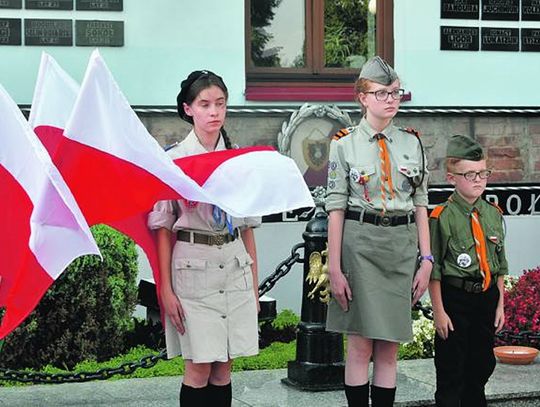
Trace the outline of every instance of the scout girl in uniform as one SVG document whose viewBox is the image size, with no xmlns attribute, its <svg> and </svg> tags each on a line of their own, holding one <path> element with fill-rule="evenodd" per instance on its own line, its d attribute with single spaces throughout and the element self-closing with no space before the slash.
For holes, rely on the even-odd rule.
<svg viewBox="0 0 540 407">
<path fill-rule="evenodd" d="M 447 179 L 456 188 L 446 203 L 435 208 L 430 216 L 431 244 L 435 261 L 429 287 L 432 302 L 436 334 L 435 341 L 436 391 L 435 395 L 436 405 L 440 407 L 483 407 L 487 405 L 484 388 L 495 367 L 495 358 L 493 352 L 494 334 L 502 329 L 504 322 L 504 275 L 508 274 L 508 266 L 504 249 L 504 234 L 502 216 L 499 209 L 482 199 L 491 171 L 487 168 L 481 146 L 474 140 L 465 136 L 457 135 L 450 138 L 447 149 Z"/>
<path fill-rule="evenodd" d="M 371 396 L 372 406 L 392 406 L 395 396 L 398 343 L 412 340 L 411 302 L 416 302 L 427 289 L 432 266 L 427 213 L 427 171 L 423 151 L 419 139 L 413 130 L 395 127 L 391 122 L 398 110 L 403 93 L 398 76 L 390 66 L 379 57 L 374 57 L 364 64 L 355 86 L 357 98 L 362 106 L 364 115 L 358 126 L 340 131 L 331 142 L 326 207 L 329 216 L 328 243 L 329 273 L 333 298 L 329 305 L 326 329 L 347 334 L 347 354 L 345 370 L 345 391 L 349 406 L 369 406 L 368 364 L 372 358 L 374 363 Z M 420 268 L 416 271 L 418 248 L 420 249 Z"/>
<path fill-rule="evenodd" d="M 180 200 L 158 202 L 149 216 L 149 227 L 157 230 L 158 253 L 161 279 L 161 298 L 166 319 L 166 344 L 169 358 L 181 354 L 185 360 L 185 372 L 180 393 L 180 406 L 231 406 L 231 362 L 236 357 L 258 354 L 258 284 L 255 240 L 252 228 L 260 224 L 260 218 L 232 218 L 218 207 L 210 204 Z M 183 142 L 168 151 L 173 159 L 232 147 L 223 126 L 228 94 L 226 86 L 220 77 L 209 71 L 194 71 L 182 82 L 177 104 L 180 117 L 194 126 Z"/>
</svg>

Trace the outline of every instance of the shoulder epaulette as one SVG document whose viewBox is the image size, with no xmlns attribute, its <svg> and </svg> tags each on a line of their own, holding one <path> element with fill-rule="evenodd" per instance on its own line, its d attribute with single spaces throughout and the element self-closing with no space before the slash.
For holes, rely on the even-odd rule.
<svg viewBox="0 0 540 407">
<path fill-rule="evenodd" d="M 493 202 L 485 201 L 487 202 L 494 207 L 495 207 L 500 214 L 503 215 L 503 211 L 502 209 L 497 203 Z"/>
<path fill-rule="evenodd" d="M 415 135 L 416 137 L 420 137 L 420 132 L 414 128 L 410 127 L 400 127 L 399 130 Z"/>
<path fill-rule="evenodd" d="M 446 207 L 446 204 L 442 204 L 437 206 L 431 211 L 429 218 L 438 219 L 441 214 Z"/>
<path fill-rule="evenodd" d="M 351 128 L 344 128 L 342 129 L 341 129 L 337 132 L 336 132 L 332 138 L 334 140 L 339 140 L 349 134 L 350 134 L 351 130 Z"/>
</svg>

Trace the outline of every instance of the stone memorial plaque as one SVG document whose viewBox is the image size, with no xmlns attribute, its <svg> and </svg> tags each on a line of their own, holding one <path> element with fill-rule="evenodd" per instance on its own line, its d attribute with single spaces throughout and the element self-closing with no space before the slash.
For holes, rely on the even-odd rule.
<svg viewBox="0 0 540 407">
<path fill-rule="evenodd" d="M 466 19 L 479 19 L 479 0 L 441 0 L 441 18 Z"/>
<path fill-rule="evenodd" d="M 41 9 L 62 10 L 73 10 L 73 0 L 25 0 L 25 9 Z"/>
<path fill-rule="evenodd" d="M 536 52 L 540 52 L 540 29 L 522 28 L 521 31 L 521 51 Z"/>
<path fill-rule="evenodd" d="M 76 46 L 101 46 L 120 47 L 124 45 L 124 22 L 122 21 L 85 20 L 76 20 Z"/>
<path fill-rule="evenodd" d="M 0 0 L 0 8 L 19 9 L 23 8 L 22 7 L 22 0 Z"/>
<path fill-rule="evenodd" d="M 21 19 L 1 18 L 0 21 L 0 45 L 21 45 Z"/>
<path fill-rule="evenodd" d="M 520 0 L 482 0 L 482 20 L 494 20 L 515 21 L 519 21 L 520 15 Z"/>
<path fill-rule="evenodd" d="M 56 46 L 71 46 L 73 43 L 73 37 L 72 20 L 56 19 L 25 19 L 24 23 L 25 45 Z"/>
<path fill-rule="evenodd" d="M 482 27 L 481 32 L 481 49 L 484 51 L 519 51 L 519 28 L 502 28 Z"/>
<path fill-rule="evenodd" d="M 521 19 L 524 21 L 540 21 L 540 0 L 522 0 L 521 11 Z"/>
<path fill-rule="evenodd" d="M 464 51 L 479 51 L 479 27 L 440 26 L 440 30 L 441 39 L 440 48 L 441 50 Z"/>
<path fill-rule="evenodd" d="M 123 11 L 123 0 L 76 0 L 76 10 L 82 10 L 105 11 Z"/>
</svg>

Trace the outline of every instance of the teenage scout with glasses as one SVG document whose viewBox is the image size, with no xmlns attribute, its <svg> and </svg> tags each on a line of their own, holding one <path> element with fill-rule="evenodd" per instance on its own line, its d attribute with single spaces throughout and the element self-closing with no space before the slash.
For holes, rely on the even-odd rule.
<svg viewBox="0 0 540 407">
<path fill-rule="evenodd" d="M 260 225 L 261 218 L 233 218 L 218 207 L 205 203 L 180 200 L 158 202 L 149 215 L 148 226 L 157 231 L 157 242 L 160 272 L 162 280 L 160 293 L 166 321 L 165 331 L 168 358 L 182 354 L 185 361 L 185 371 L 180 393 L 180 405 L 184 407 L 195 406 L 230 406 L 232 398 L 231 387 L 231 367 L 233 358 L 258 354 L 258 288 L 256 250 L 253 228 Z M 184 140 L 167 152 L 173 159 L 232 147 L 223 126 L 225 118 L 228 93 L 222 78 L 209 71 L 194 71 L 181 84 L 181 90 L 177 98 L 178 113 L 182 119 L 192 124 L 193 128 Z"/>
<path fill-rule="evenodd" d="M 374 363 L 371 391 L 372 407 L 393 406 L 396 388 L 397 354 L 399 343 L 412 340 L 411 305 L 421 297 L 427 288 L 432 268 L 427 211 L 427 167 L 420 139 L 415 130 L 395 127 L 392 121 L 398 110 L 403 93 L 397 73 L 381 57 L 374 57 L 365 63 L 355 84 L 356 95 L 364 114 L 358 126 L 342 130 L 335 135 L 330 146 L 326 208 L 329 215 L 328 238 L 328 256 L 332 298 L 328 310 L 326 330 L 347 334 L 347 354 L 345 370 L 345 391 L 349 406 L 369 406 L 368 366 L 372 358 Z M 419 249 L 421 266 L 416 271 Z"/>
<path fill-rule="evenodd" d="M 466 136 L 456 135 L 449 139 L 447 150 L 447 180 L 456 188 L 446 203 L 435 208 L 430 215 L 431 245 L 435 261 L 429 287 L 436 331 L 435 344 L 436 387 L 435 400 L 438 407 L 482 407 L 487 405 L 484 388 L 495 367 L 496 362 L 493 352 L 494 334 L 502 329 L 504 322 L 504 275 L 508 274 L 508 264 L 505 256 L 503 219 L 500 209 L 482 199 L 491 171 L 486 168 L 486 162 L 481 146 L 474 140 Z"/>
</svg>

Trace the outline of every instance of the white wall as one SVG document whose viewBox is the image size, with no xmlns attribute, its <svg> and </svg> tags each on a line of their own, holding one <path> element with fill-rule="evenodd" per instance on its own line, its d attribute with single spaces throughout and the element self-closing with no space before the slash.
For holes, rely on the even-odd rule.
<svg viewBox="0 0 540 407">
<path fill-rule="evenodd" d="M 193 69 L 211 69 L 223 77 L 230 91 L 230 104 L 237 105 L 243 101 L 244 81 L 244 0 L 229 0 L 225 1 L 205 0 L 190 1 L 184 0 L 124 0 L 124 12 L 112 12 L 0 9 L 0 18 L 35 18 L 83 20 L 95 19 L 124 21 L 125 33 L 125 46 L 116 48 L 102 47 L 100 51 L 130 103 L 134 105 L 175 105 L 180 83 Z M 38 69 L 41 52 L 45 51 L 52 55 L 66 71 L 78 81 L 82 79 L 92 47 L 47 47 L 23 46 L 0 46 L 0 82 L 18 104 L 30 104 Z"/>
<path fill-rule="evenodd" d="M 440 0 L 394 0 L 394 33 L 395 67 L 407 90 L 412 92 L 412 101 L 404 105 L 409 106 L 538 106 L 538 94 L 540 87 L 537 77 L 540 69 L 540 53 L 530 52 L 473 51 L 440 51 L 440 26 L 458 26 L 522 28 L 540 28 L 540 22 L 526 21 L 522 22 L 446 19 L 440 19 Z"/>
</svg>

